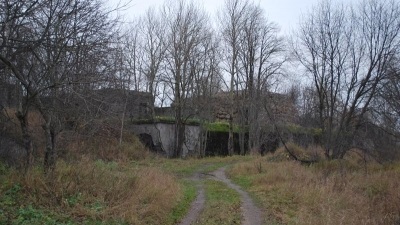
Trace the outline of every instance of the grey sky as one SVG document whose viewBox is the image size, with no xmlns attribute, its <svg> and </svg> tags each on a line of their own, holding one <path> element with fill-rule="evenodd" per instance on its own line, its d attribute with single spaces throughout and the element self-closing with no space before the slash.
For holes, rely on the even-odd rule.
<svg viewBox="0 0 400 225">
<path fill-rule="evenodd" d="M 282 33 L 287 34 L 291 29 L 296 28 L 300 15 L 306 13 L 320 0 L 254 0 L 255 3 L 259 3 L 264 10 L 268 19 L 271 21 L 276 22 L 281 28 Z M 128 21 L 135 17 L 140 15 L 144 12 L 151 6 L 158 6 L 162 4 L 165 0 L 131 0 L 130 8 L 125 11 L 121 13 L 125 16 Z M 199 4 L 204 6 L 205 9 L 209 12 L 211 16 L 215 15 L 218 9 L 220 9 L 225 0 L 198 0 Z M 126 2 L 129 0 L 109 0 L 108 2 L 111 6 L 116 5 L 119 1 Z"/>
</svg>

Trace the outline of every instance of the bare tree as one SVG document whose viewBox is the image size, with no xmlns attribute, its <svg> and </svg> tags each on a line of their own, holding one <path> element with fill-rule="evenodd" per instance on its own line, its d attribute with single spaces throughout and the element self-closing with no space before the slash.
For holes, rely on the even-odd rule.
<svg viewBox="0 0 400 225">
<path fill-rule="evenodd" d="M 281 67 L 286 60 L 283 54 L 283 39 L 278 36 L 278 27 L 274 23 L 270 22 L 264 17 L 264 13 L 259 6 L 251 5 L 246 15 L 245 24 L 241 37 L 241 41 L 239 57 L 241 79 L 243 82 L 242 93 L 245 104 L 241 107 L 242 127 L 249 127 L 249 137 L 248 148 L 260 147 L 261 135 L 261 130 L 259 112 L 261 110 L 260 101 L 268 95 L 268 91 L 273 81 L 273 77 L 279 75 Z M 242 146 L 241 150 L 243 155 L 246 147 Z M 244 141 L 242 140 L 242 145 Z"/>
<path fill-rule="evenodd" d="M 261 98 L 265 96 L 273 77 L 277 75 L 285 59 L 281 54 L 283 51 L 283 40 L 278 37 L 278 29 L 277 25 L 267 20 L 261 7 L 247 1 L 235 0 L 229 0 L 225 2 L 224 8 L 220 16 L 221 34 L 224 45 L 227 65 L 226 70 L 230 76 L 231 122 L 230 120 L 229 153 L 233 154 L 233 139 L 232 123 L 233 111 L 235 107 L 239 110 L 239 123 L 242 128 L 239 133 L 240 153 L 244 154 L 247 148 L 259 147 L 261 128 L 259 121 L 260 102 Z M 249 128 L 249 141 L 248 146 L 245 146 L 245 136 L 246 132 L 245 127 Z M 235 106 L 234 99 L 235 94 L 237 99 L 241 99 L 239 106 Z"/>
<path fill-rule="evenodd" d="M 323 133 L 323 142 L 326 158 L 342 158 L 353 145 L 356 134 L 370 108 L 370 104 L 377 94 L 377 89 L 385 77 L 385 68 L 392 57 L 399 43 L 400 19 L 400 10 L 398 2 L 386 0 L 382 1 L 372 0 L 365 0 L 354 8 L 341 5 L 335 5 L 328 1 L 321 2 L 302 22 L 297 37 L 295 55 L 310 75 L 318 97 L 318 123 Z"/>
<path fill-rule="evenodd" d="M 175 113 L 175 150 L 174 157 L 182 156 L 183 145 L 185 140 L 185 127 L 184 122 L 190 115 L 184 115 L 188 97 L 191 97 L 191 93 L 190 86 L 194 80 L 196 69 L 192 63 L 194 57 L 198 57 L 202 50 L 202 44 L 207 38 L 207 30 L 209 30 L 208 22 L 208 18 L 205 13 L 200 10 L 193 2 L 187 3 L 184 1 L 179 1 L 175 3 L 168 2 L 164 5 L 162 13 L 163 17 L 167 21 L 165 26 L 166 32 L 166 44 L 165 73 L 162 81 L 169 86 L 173 93 L 173 106 Z"/>
<path fill-rule="evenodd" d="M 141 34 L 143 42 L 143 46 L 142 69 L 145 75 L 147 80 L 146 91 L 150 92 L 155 100 L 157 94 L 158 86 L 162 63 L 164 62 L 167 47 L 165 39 L 166 37 L 164 23 L 161 16 L 154 8 L 149 8 L 142 19 Z M 153 117 L 155 116 L 154 105 L 150 107 Z"/>
<path fill-rule="evenodd" d="M 374 103 L 374 107 L 377 119 L 384 128 L 389 132 L 393 134 L 399 133 L 400 129 L 400 101 L 399 103 L 400 95 L 400 67 L 399 60 L 396 56 L 389 64 L 386 71 L 387 76 L 385 80 L 381 85 L 379 89 L 379 98 L 375 99 Z"/>
<path fill-rule="evenodd" d="M 96 0 L 85 1 L 39 0 L 32 2 L 3 0 L 1 4 L 1 25 L 1 38 L 0 61 L 11 71 L 10 76 L 17 80 L 24 94 L 26 113 L 33 107 L 39 111 L 44 121 L 43 128 L 46 139 L 44 166 L 46 171 L 54 169 L 57 157 L 56 146 L 56 138 L 61 129 L 61 119 L 59 115 L 66 94 L 71 94 L 81 81 L 86 82 L 102 69 L 100 65 L 93 63 L 100 61 L 109 40 L 110 33 L 113 24 L 108 19 L 108 13 L 103 11 L 101 3 Z M 20 127 L 23 127 L 23 120 Z"/>
<path fill-rule="evenodd" d="M 230 108 L 228 148 L 229 155 L 234 155 L 234 141 L 233 126 L 234 100 L 234 95 L 235 81 L 238 76 L 238 67 L 239 53 L 240 37 L 244 24 L 244 18 L 247 7 L 249 3 L 247 0 L 226 0 L 222 10 L 220 11 L 219 18 L 221 37 L 223 45 L 226 65 L 224 70 L 230 75 L 230 83 L 229 87 L 230 93 Z"/>
</svg>

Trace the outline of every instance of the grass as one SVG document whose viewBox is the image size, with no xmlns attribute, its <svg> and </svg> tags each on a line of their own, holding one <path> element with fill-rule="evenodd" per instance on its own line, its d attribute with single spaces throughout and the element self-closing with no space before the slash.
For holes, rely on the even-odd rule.
<svg viewBox="0 0 400 225">
<path fill-rule="evenodd" d="M 212 180 L 206 180 L 205 183 L 206 203 L 205 208 L 196 224 L 207 225 L 217 225 L 224 224 L 228 225 L 237 224 L 241 224 L 240 196 L 237 192 L 229 188 L 223 183 L 218 181 Z"/>
<path fill-rule="evenodd" d="M 398 163 L 380 165 L 370 162 L 365 166 L 361 160 L 350 159 L 339 161 L 322 161 L 311 166 L 304 166 L 276 155 L 265 157 L 254 156 L 179 160 L 171 160 L 153 157 L 134 161 L 114 161 L 94 160 L 90 157 L 83 157 L 75 162 L 60 161 L 53 176 L 44 176 L 40 167 L 35 167 L 25 175 L 15 170 L 0 164 L 0 224 L 174 224 L 185 216 L 190 205 L 196 196 L 196 184 L 187 178 L 195 172 L 207 173 L 225 165 L 229 165 L 228 175 L 256 199 L 273 222 L 283 224 L 377 224 L 394 224 L 400 220 L 400 194 L 397 189 L 400 184 L 400 167 Z M 203 224 L 231 224 L 240 223 L 240 215 L 238 195 L 222 183 L 212 180 L 206 180 L 205 185 L 207 198 L 206 209 L 198 223 Z"/>
<path fill-rule="evenodd" d="M 275 155 L 268 157 L 259 157 L 247 162 L 235 164 L 229 171 L 229 176 L 237 183 L 256 197 L 273 222 L 284 224 L 397 224 L 400 220 L 400 193 L 398 189 L 400 182 L 400 164 L 378 165 L 371 162 L 366 166 L 351 160 L 333 161 L 324 161 L 307 167 L 292 161 L 285 160 L 279 161 L 271 161 L 271 159 L 277 160 Z"/>
<path fill-rule="evenodd" d="M 37 169 L 31 171 L 23 177 L 16 171 L 11 171 L 3 177 L 8 181 L 2 184 L 1 191 L 0 207 L 2 210 L 0 224 L 46 224 L 48 219 L 50 224 L 60 224 L 64 223 L 73 224 L 79 224 L 83 223 L 96 224 L 101 221 L 124 223 L 129 224 L 152 224 L 167 220 L 169 214 L 176 205 L 181 197 L 181 187 L 174 176 L 154 167 L 134 168 L 118 163 L 98 161 L 83 160 L 74 165 L 63 162 L 58 163 L 56 170 L 52 176 L 46 176 Z"/>
<path fill-rule="evenodd" d="M 99 132 L 89 136 L 74 136 L 74 134 L 63 134 L 59 140 L 62 159 L 58 163 L 54 173 L 45 175 L 40 165 L 35 165 L 27 174 L 0 163 L 0 224 L 127 224 L 175 224 L 185 216 L 191 203 L 196 198 L 196 183 L 188 179 L 195 173 L 208 173 L 228 164 L 230 178 L 252 194 L 273 223 L 292 224 L 395 224 L 400 222 L 400 163 L 378 165 L 372 161 L 367 162 L 356 154 L 350 154 L 348 159 L 337 161 L 324 161 L 308 166 L 301 165 L 290 160 L 287 154 L 279 149 L 275 154 L 265 157 L 249 156 L 219 157 L 200 159 L 168 159 L 157 157 L 144 148 L 133 135 L 124 134 L 124 143 L 119 146 L 118 137 L 119 132 L 105 126 L 99 128 Z M 240 203 L 238 194 L 221 183 L 213 180 L 206 180 L 204 184 L 207 199 L 206 208 L 198 224 L 240 224 Z M 291 143 L 288 147 L 299 156 L 305 159 L 320 158 L 318 146 L 305 150 Z M 38 131 L 35 140 L 40 140 Z M 39 122 L 39 117 L 32 113 L 35 118 Z M 40 142 L 36 141 L 36 145 L 40 147 Z M 14 135 L 19 135 L 17 128 Z"/>
<path fill-rule="evenodd" d="M 394 224 L 400 220 L 400 194 L 397 189 L 400 184 L 400 164 L 379 165 L 369 162 L 366 167 L 361 160 L 350 159 L 339 161 L 322 161 L 311 166 L 304 166 L 276 155 L 265 157 L 231 157 L 181 160 L 177 159 L 170 160 L 152 157 L 135 161 L 114 161 L 94 160 L 90 157 L 84 157 L 75 162 L 60 161 L 53 176 L 44 176 L 40 167 L 35 167 L 26 175 L 0 164 L 0 224 L 175 224 L 186 215 L 188 208 L 196 196 L 196 184 L 187 178 L 195 172 L 207 173 L 225 165 L 230 165 L 228 172 L 232 179 L 255 197 L 272 221 L 279 224 L 372 224 Z M 207 198 L 206 209 L 198 223 L 203 224 L 231 224 L 240 223 L 239 196 L 222 183 L 212 180 L 206 180 L 205 185 Z"/>
<path fill-rule="evenodd" d="M 196 187 L 194 183 L 187 180 L 182 180 L 181 183 L 183 191 L 182 190 L 183 195 L 176 206 L 173 209 L 172 213 L 169 214 L 168 223 L 169 224 L 175 224 L 181 220 L 186 215 L 190 208 L 191 203 L 194 201 L 197 195 L 197 191 Z"/>
<path fill-rule="evenodd" d="M 28 173 L 24 174 L 18 170 L 0 164 L 0 224 L 175 224 L 185 216 L 197 192 L 194 184 L 187 179 L 195 172 L 208 172 L 238 160 L 234 157 L 220 158 L 209 158 L 205 160 L 191 159 L 184 160 L 176 159 L 171 160 L 158 157 L 147 150 L 139 143 L 136 137 L 124 134 L 124 143 L 119 145 L 116 136 L 100 133 L 95 137 L 62 136 L 60 142 L 62 156 L 68 160 L 59 160 L 53 174 L 45 175 L 40 164 L 33 167 Z M 108 133 L 107 127 L 102 131 Z"/>
</svg>

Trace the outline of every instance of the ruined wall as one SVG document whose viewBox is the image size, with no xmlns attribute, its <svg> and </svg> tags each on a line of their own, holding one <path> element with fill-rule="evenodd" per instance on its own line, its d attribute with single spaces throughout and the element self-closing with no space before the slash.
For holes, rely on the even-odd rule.
<svg viewBox="0 0 400 225">
<path fill-rule="evenodd" d="M 151 106 L 155 104 L 151 94 L 146 92 L 133 91 L 133 90 L 127 92 L 123 90 L 117 89 L 101 89 L 93 91 L 94 96 L 96 101 L 94 104 L 99 107 L 105 112 L 122 112 L 126 101 L 126 115 L 132 119 L 150 119 L 152 115 L 151 114 Z"/>
<path fill-rule="evenodd" d="M 275 122 L 290 123 L 296 123 L 298 113 L 295 105 L 287 94 L 269 92 L 262 95 L 256 105 L 258 113 L 258 120 L 260 123 L 269 124 L 271 121 L 266 110 L 267 107 L 272 118 Z M 189 115 L 194 115 L 200 118 L 204 118 L 210 121 L 229 121 L 230 117 L 230 113 L 231 101 L 229 92 L 221 92 L 211 97 L 205 98 L 188 99 L 188 108 L 186 114 Z M 234 104 L 233 115 L 232 115 L 234 123 L 239 123 L 240 115 L 249 103 L 248 96 L 247 97 L 243 91 L 234 92 Z"/>
</svg>

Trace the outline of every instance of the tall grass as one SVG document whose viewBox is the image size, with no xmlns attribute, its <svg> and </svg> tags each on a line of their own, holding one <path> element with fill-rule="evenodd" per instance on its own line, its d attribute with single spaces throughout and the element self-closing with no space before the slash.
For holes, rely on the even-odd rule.
<svg viewBox="0 0 400 225">
<path fill-rule="evenodd" d="M 51 217 L 59 223 L 70 222 L 78 224 L 85 221 L 118 221 L 130 224 L 156 224 L 166 220 L 169 214 L 181 197 L 180 186 L 174 176 L 154 167 L 134 167 L 126 164 L 111 162 L 106 162 L 99 160 L 95 161 L 84 158 L 75 164 L 67 163 L 63 161 L 59 162 L 54 173 L 50 175 L 44 175 L 39 168 L 33 169 L 23 176 L 17 171 L 12 171 L 1 177 L 8 182 L 3 182 L 0 190 L 1 198 L 0 203 L 4 216 L 0 220 L 0 224 L 16 224 L 21 215 L 16 209 L 30 207 L 36 210 L 51 211 Z M 24 219 L 26 223 L 32 223 L 33 218 L 28 216 Z M 42 219 L 38 224 L 44 223 Z"/>
<path fill-rule="evenodd" d="M 118 138 L 111 136 L 102 136 L 98 135 L 89 137 L 81 135 L 75 134 L 70 135 L 66 134 L 60 137 L 59 145 L 60 155 L 64 158 L 74 160 L 79 160 L 82 155 L 96 159 L 100 159 L 106 161 L 120 161 L 125 162 L 133 160 L 144 160 L 144 159 L 156 157 L 157 156 L 144 147 L 144 146 L 135 135 L 124 133 L 124 142 L 120 145 Z"/>
<path fill-rule="evenodd" d="M 252 193 L 262 203 L 265 210 L 276 222 L 287 224 L 395 224 L 400 222 L 400 193 L 398 188 L 400 184 L 400 164 L 394 164 L 383 166 L 372 163 L 365 165 L 354 163 L 358 160 L 325 161 L 309 166 L 304 166 L 292 161 L 271 162 L 268 158 L 254 158 L 251 162 L 240 163 L 233 166 L 229 172 L 230 177 Z"/>
<path fill-rule="evenodd" d="M 148 165 L 142 166 L 131 162 L 150 159 L 157 157 L 140 143 L 137 137 L 124 132 L 123 143 L 119 144 L 118 138 L 111 134 L 103 133 L 97 133 L 92 136 L 66 132 L 59 135 L 59 143 L 60 157 L 54 172 L 46 175 L 43 171 L 39 163 L 25 174 L 11 168 L 2 167 L 0 177 L 0 224 L 63 224 L 100 223 L 129 224 L 154 224 L 166 220 L 181 197 L 181 186 L 175 177 L 169 172 L 165 172 L 157 166 Z"/>
</svg>

